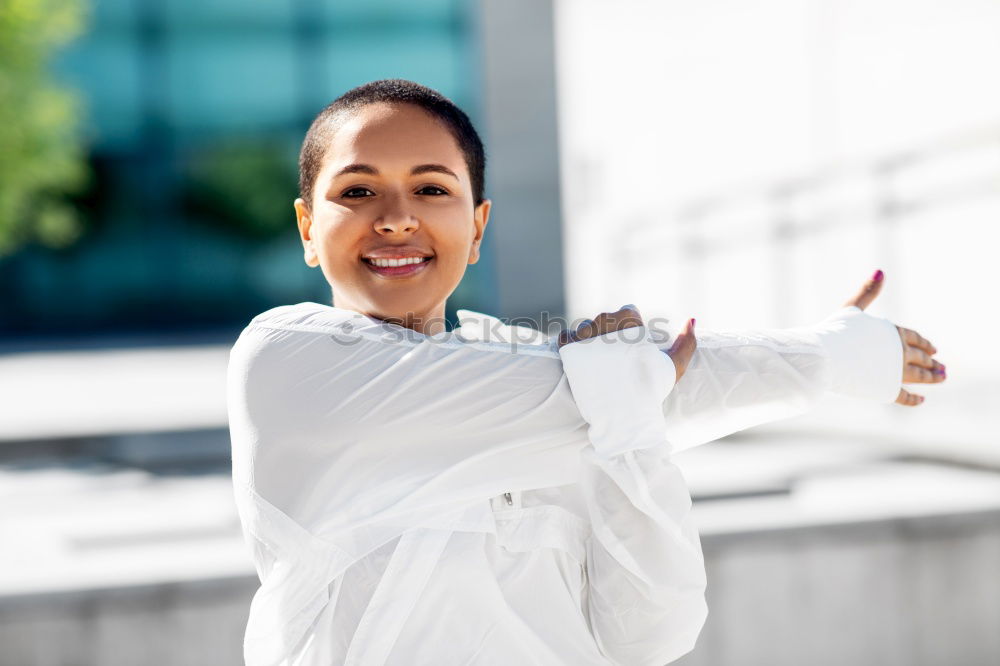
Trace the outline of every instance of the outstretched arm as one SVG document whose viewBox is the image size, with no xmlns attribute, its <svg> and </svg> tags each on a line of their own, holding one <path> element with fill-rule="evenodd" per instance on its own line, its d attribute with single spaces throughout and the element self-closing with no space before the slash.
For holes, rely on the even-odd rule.
<svg viewBox="0 0 1000 666">
<path fill-rule="evenodd" d="M 697 330 L 698 347 L 687 369 L 687 379 L 676 387 L 662 404 L 669 437 L 678 451 L 757 425 L 805 413 L 828 391 L 878 403 L 897 403 L 909 406 L 919 405 L 924 399 L 901 388 L 901 383 L 938 383 L 945 380 L 944 366 L 932 357 L 938 350 L 920 334 L 864 312 L 885 284 L 880 270 L 839 309 L 818 323 L 795 328 L 715 331 Z M 660 348 L 669 354 L 665 344 Z"/>
</svg>

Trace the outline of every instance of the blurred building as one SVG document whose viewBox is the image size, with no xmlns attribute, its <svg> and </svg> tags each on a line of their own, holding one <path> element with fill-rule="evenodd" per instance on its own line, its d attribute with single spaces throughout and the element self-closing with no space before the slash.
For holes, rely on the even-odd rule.
<svg viewBox="0 0 1000 666">
<path fill-rule="evenodd" d="M 160 2 L 156 0 L 93 0 L 85 34 L 57 57 L 56 68 L 62 80 L 82 95 L 93 185 L 78 201 L 86 216 L 88 229 L 78 244 L 60 252 L 33 247 L 0 261 L 4 306 L 0 311 L 0 339 L 70 337 L 103 334 L 238 331 L 250 317 L 274 305 L 310 300 L 329 303 L 329 289 L 319 270 L 310 270 L 302 260 L 292 203 L 297 191 L 297 152 L 309 122 L 324 105 L 349 88 L 374 79 L 396 77 L 417 80 L 449 96 L 479 124 L 482 110 L 474 5 L 460 0 L 337 2 L 286 0 L 249 5 L 235 0 Z M 482 262 L 471 267 L 452 307 L 491 308 L 492 256 L 488 237 Z"/>
</svg>

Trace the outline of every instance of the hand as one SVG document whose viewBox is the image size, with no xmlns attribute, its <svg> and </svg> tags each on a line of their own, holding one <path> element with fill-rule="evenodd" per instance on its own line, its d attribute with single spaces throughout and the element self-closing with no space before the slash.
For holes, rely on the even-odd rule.
<svg viewBox="0 0 1000 666">
<path fill-rule="evenodd" d="M 933 344 L 915 331 L 896 325 L 903 347 L 903 371 L 902 382 L 907 383 L 940 383 L 946 380 L 945 366 L 936 360 L 931 358 L 937 351 Z M 878 269 L 855 296 L 844 303 L 844 306 L 856 306 L 863 310 L 878 296 L 884 283 L 884 273 Z M 911 393 L 901 388 L 895 402 L 907 406 L 916 406 L 924 402 L 924 396 Z"/>
<path fill-rule="evenodd" d="M 627 305 L 612 313 L 601 313 L 595 319 L 583 321 L 575 331 L 564 330 L 559 334 L 558 347 L 577 341 L 644 324 L 638 310 L 632 305 Z M 697 345 L 694 330 L 695 319 L 687 320 L 684 328 L 667 352 L 674 364 L 676 372 L 675 383 L 680 381 L 692 357 Z"/>
</svg>

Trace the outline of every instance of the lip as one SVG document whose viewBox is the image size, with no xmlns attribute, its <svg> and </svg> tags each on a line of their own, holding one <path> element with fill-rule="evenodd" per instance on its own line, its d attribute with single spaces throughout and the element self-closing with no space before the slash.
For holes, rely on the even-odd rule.
<svg viewBox="0 0 1000 666">
<path fill-rule="evenodd" d="M 414 246 L 405 245 L 401 246 L 386 246 L 372 250 L 363 254 L 362 259 L 368 258 L 389 259 L 397 259 L 419 257 L 432 257 L 433 253 Z"/>
<path fill-rule="evenodd" d="M 408 277 L 418 274 L 426 270 L 433 261 L 435 257 L 421 254 L 422 255 L 409 255 L 409 257 L 417 256 L 428 257 L 427 261 L 415 264 L 409 264 L 401 266 L 381 267 L 369 262 L 362 258 L 361 263 L 369 270 L 380 277 L 394 279 Z M 405 256 L 379 256 L 378 258 L 409 258 Z"/>
</svg>

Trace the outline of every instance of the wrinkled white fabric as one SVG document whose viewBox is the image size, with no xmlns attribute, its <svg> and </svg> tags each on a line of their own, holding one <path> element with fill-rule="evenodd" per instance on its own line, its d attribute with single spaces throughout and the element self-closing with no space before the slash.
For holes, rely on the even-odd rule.
<svg viewBox="0 0 1000 666">
<path fill-rule="evenodd" d="M 843 308 L 811 327 L 733 332 L 698 331 L 699 348 L 679 383 L 671 360 L 643 327 L 557 348 L 554 338 L 509 327 L 491 316 L 461 309 L 462 328 L 431 337 L 345 309 L 308 302 L 274 308 L 252 319 L 229 354 L 228 399 L 235 497 L 244 534 L 262 584 L 252 602 L 244 643 L 246 664 L 664 664 L 691 650 L 706 616 L 704 568 L 686 486 L 670 454 L 756 424 L 803 412 L 827 391 L 890 403 L 901 385 L 902 348 L 893 324 L 853 308 Z"/>
</svg>

